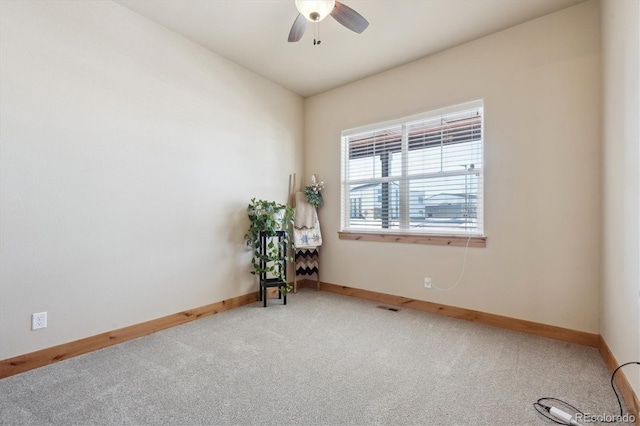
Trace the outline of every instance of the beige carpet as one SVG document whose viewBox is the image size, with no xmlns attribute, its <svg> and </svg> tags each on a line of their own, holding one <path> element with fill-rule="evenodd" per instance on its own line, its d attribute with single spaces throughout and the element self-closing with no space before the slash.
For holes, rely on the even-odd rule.
<svg viewBox="0 0 640 426">
<path fill-rule="evenodd" d="M 306 289 L 289 296 L 287 307 L 272 299 L 267 309 L 256 303 L 19 375 L 0 380 L 0 425 L 108 425 L 305 424 L 528 425 L 553 425 L 536 413 L 531 404 L 542 396 L 553 396 L 567 400 L 586 412 L 618 414 L 617 402 L 609 384 L 610 374 L 596 349 L 533 336 L 407 309 L 394 312 L 376 308 L 377 303 L 324 292 Z"/>
</svg>

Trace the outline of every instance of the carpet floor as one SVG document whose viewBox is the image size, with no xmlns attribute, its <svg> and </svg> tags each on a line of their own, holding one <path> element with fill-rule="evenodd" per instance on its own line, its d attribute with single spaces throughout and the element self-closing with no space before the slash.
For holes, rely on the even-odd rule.
<svg viewBox="0 0 640 426">
<path fill-rule="evenodd" d="M 0 380 L 0 425 L 210 425 L 215 424 L 340 425 L 399 424 L 426 425 L 553 425 L 534 411 L 532 403 L 542 396 L 559 397 L 592 414 L 618 414 L 618 405 L 609 383 L 610 373 L 596 349 L 407 309 L 396 312 L 381 309 L 373 302 L 304 288 L 288 297 L 288 306 L 271 299 L 267 309 L 258 302 L 91 353 Z"/>
</svg>

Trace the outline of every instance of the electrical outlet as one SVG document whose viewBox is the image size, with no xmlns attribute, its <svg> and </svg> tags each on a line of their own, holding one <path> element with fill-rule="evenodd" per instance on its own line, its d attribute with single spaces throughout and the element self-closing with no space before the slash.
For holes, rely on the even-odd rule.
<svg viewBox="0 0 640 426">
<path fill-rule="evenodd" d="M 424 277 L 424 287 L 427 288 L 431 288 L 432 285 L 432 281 L 431 277 Z"/>
<path fill-rule="evenodd" d="M 42 329 L 47 327 L 47 312 L 42 312 L 40 313 L 36 313 L 32 314 L 32 330 Z"/>
</svg>

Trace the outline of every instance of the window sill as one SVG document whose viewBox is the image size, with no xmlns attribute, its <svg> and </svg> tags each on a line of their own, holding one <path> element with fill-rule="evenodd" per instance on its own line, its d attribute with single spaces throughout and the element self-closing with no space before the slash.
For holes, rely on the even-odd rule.
<svg viewBox="0 0 640 426">
<path fill-rule="evenodd" d="M 338 234 L 340 240 L 368 241 L 379 242 L 404 243 L 434 245 L 454 246 L 482 248 L 486 247 L 486 241 L 487 237 L 479 236 L 460 236 L 431 234 L 389 233 L 360 232 L 346 231 L 340 231 Z"/>
</svg>

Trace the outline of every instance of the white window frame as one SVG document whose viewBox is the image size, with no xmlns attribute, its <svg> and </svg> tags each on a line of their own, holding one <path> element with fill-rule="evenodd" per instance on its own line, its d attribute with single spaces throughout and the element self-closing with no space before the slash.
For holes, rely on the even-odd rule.
<svg viewBox="0 0 640 426">
<path fill-rule="evenodd" d="M 471 238 L 475 238 L 473 246 L 483 247 L 486 242 L 484 231 L 484 106 L 483 99 L 465 103 L 397 119 L 346 130 L 342 132 L 341 167 L 342 171 L 341 198 L 341 239 L 372 240 L 365 235 L 371 233 L 377 236 L 373 241 L 395 241 L 434 244 L 461 245 L 451 242 L 460 237 L 469 245 Z M 419 179 L 469 174 L 469 170 L 429 173 L 407 176 L 407 155 L 403 155 L 401 171 L 401 175 L 385 178 L 377 177 L 347 180 L 349 163 L 349 155 L 348 138 L 354 136 L 373 131 L 386 129 L 395 126 L 402 126 L 402 152 L 408 152 L 408 138 L 406 130 L 406 125 L 417 121 L 436 118 L 477 108 L 481 113 L 481 163 L 475 166 L 474 172 L 478 177 L 477 210 L 477 229 L 465 229 L 440 231 L 436 228 L 419 228 L 410 226 L 409 211 L 409 181 Z M 399 228 L 374 228 L 350 227 L 351 219 L 349 187 L 354 184 L 380 183 L 386 181 L 399 181 L 401 215 Z M 398 238 L 403 236 L 417 236 L 422 238 L 409 241 L 402 241 Z M 454 238 L 443 238 L 428 239 L 423 237 L 433 235 L 437 237 L 449 236 Z"/>
</svg>

